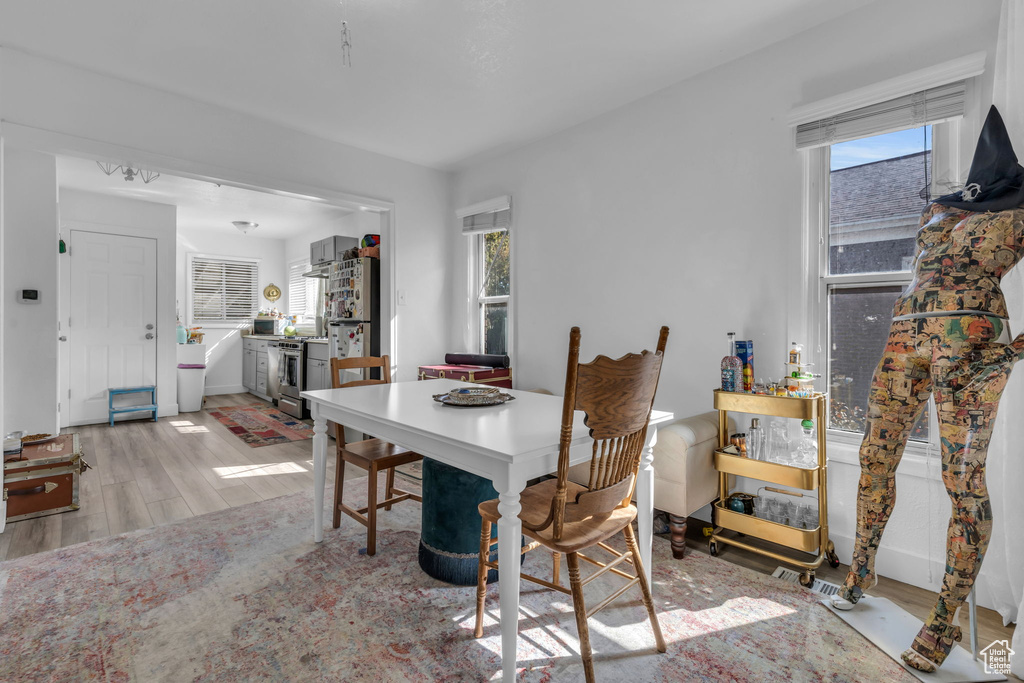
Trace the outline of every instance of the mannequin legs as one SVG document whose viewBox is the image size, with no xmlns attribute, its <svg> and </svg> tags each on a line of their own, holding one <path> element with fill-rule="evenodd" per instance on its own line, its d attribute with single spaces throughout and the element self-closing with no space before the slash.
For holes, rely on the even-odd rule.
<svg viewBox="0 0 1024 683">
<path fill-rule="evenodd" d="M 950 383 L 946 376 L 972 343 L 993 339 L 1001 330 L 981 316 L 955 316 L 894 322 L 883 356 L 874 376 L 869 401 L 868 425 L 861 449 L 862 472 L 858 494 L 857 538 L 850 572 L 839 595 L 853 604 L 874 581 L 874 558 L 895 500 L 895 472 L 909 432 L 921 411 L 930 389 L 934 391 L 940 431 L 943 482 L 953 505 L 947 540 L 946 572 L 937 603 L 903 659 L 910 665 L 929 672 L 942 664 L 954 642 L 960 639 L 960 628 L 954 623 L 956 612 L 969 593 L 980 567 L 991 534 L 992 516 L 985 479 L 985 460 L 999 401 L 1010 371 L 997 369 L 972 381 Z"/>
</svg>

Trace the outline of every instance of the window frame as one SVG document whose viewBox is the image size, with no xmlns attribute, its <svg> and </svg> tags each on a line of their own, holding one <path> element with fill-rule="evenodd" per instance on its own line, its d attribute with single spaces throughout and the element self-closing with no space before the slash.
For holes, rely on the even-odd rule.
<svg viewBox="0 0 1024 683">
<path fill-rule="evenodd" d="M 261 259 L 258 258 L 191 252 L 187 254 L 186 275 L 186 318 L 188 326 L 201 326 L 205 328 L 229 328 L 233 329 L 251 326 L 253 318 L 258 311 L 261 293 L 259 288 Z M 213 320 L 204 319 L 199 321 L 194 318 L 195 293 L 194 288 L 194 264 L 197 259 L 225 262 L 245 263 L 254 264 L 253 289 L 254 293 L 253 302 L 253 309 L 250 316 L 246 318 L 229 319 L 225 318 Z"/>
<path fill-rule="evenodd" d="M 514 274 L 514 246 L 509 229 L 500 229 L 467 235 L 471 238 L 470 277 L 472 317 L 475 321 L 474 332 L 474 348 L 477 353 L 484 353 L 485 333 L 485 310 L 487 304 L 505 303 L 507 315 L 506 344 L 506 355 L 512 357 L 514 321 L 513 295 L 515 279 Z M 503 232 L 509 241 L 509 295 L 486 296 L 482 294 L 484 283 L 486 261 L 484 252 L 486 236 L 495 232 Z"/>
<path fill-rule="evenodd" d="M 805 150 L 805 225 L 804 243 L 807 262 L 805 283 L 807 307 L 806 337 L 812 339 L 811 354 L 816 368 L 821 368 L 821 381 L 828 388 L 832 372 L 830 346 L 829 292 L 833 289 L 852 289 L 879 286 L 905 286 L 912 281 L 913 270 L 833 275 L 829 273 L 830 226 L 829 219 L 831 181 L 830 144 Z M 963 125 L 961 118 L 927 125 L 932 125 L 931 176 L 932 180 L 931 195 L 937 197 L 949 191 L 943 184 L 962 177 L 960 165 L 960 148 Z M 934 399 L 930 398 L 929 441 L 908 440 L 903 457 L 924 466 L 930 474 L 932 464 L 941 451 Z M 854 464 L 858 462 L 857 452 L 863 437 L 862 433 L 833 429 L 829 423 L 826 436 L 831 458 Z"/>
</svg>

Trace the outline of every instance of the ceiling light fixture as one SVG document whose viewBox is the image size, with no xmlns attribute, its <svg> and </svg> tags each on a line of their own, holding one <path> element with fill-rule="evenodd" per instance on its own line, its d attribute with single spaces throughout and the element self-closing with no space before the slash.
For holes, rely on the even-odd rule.
<svg viewBox="0 0 1024 683">
<path fill-rule="evenodd" d="M 232 224 L 240 231 L 244 234 L 246 234 L 250 231 L 258 227 L 258 223 L 247 221 L 232 221 Z"/>
<path fill-rule="evenodd" d="M 348 28 L 346 19 L 344 21 L 345 11 L 343 2 L 338 2 L 342 9 L 342 18 L 340 32 L 340 37 L 342 57 L 342 66 L 351 67 L 351 34 Z"/>
<path fill-rule="evenodd" d="M 96 161 L 97 165 L 108 177 L 119 171 L 123 174 L 125 181 L 132 182 L 137 177 L 141 177 L 144 183 L 148 184 L 160 177 L 161 173 L 134 167 L 130 164 L 121 164 L 115 165 L 110 162 L 104 162 Z"/>
</svg>

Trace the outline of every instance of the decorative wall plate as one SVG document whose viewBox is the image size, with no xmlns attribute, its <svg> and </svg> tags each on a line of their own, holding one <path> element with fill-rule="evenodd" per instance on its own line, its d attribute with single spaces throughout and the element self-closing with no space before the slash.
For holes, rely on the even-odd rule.
<svg viewBox="0 0 1024 683">
<path fill-rule="evenodd" d="M 263 294 L 265 299 L 273 303 L 280 299 L 282 293 L 279 287 L 272 283 L 264 287 Z"/>
</svg>

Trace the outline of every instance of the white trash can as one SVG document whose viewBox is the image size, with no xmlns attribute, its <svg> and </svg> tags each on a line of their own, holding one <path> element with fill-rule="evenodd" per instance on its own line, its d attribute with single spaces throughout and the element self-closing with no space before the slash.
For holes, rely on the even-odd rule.
<svg viewBox="0 0 1024 683">
<path fill-rule="evenodd" d="M 178 368 L 177 373 L 177 399 L 179 412 L 193 412 L 201 410 L 205 388 L 206 360 L 206 347 L 202 344 L 179 344 L 177 351 Z"/>
</svg>

